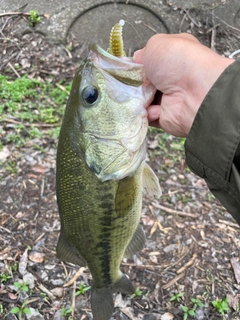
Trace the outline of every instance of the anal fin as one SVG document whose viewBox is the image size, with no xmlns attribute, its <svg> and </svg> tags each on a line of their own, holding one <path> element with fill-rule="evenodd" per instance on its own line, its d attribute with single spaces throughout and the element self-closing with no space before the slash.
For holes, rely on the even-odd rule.
<svg viewBox="0 0 240 320">
<path fill-rule="evenodd" d="M 66 240 L 64 236 L 61 232 L 59 237 L 56 250 L 57 254 L 57 257 L 61 260 L 82 266 L 86 266 L 86 262 L 81 256 L 77 250 L 76 248 L 70 246 Z"/>
<path fill-rule="evenodd" d="M 146 238 L 143 230 L 141 225 L 139 224 L 132 238 L 125 251 L 124 256 L 124 257 L 128 258 L 132 257 L 135 253 L 143 249 L 145 244 Z"/>
<path fill-rule="evenodd" d="M 126 294 L 132 294 L 136 291 L 135 290 L 131 282 L 128 277 L 124 274 L 122 272 L 121 276 L 120 280 L 119 280 L 115 283 L 112 286 L 112 292 L 120 292 Z"/>
</svg>

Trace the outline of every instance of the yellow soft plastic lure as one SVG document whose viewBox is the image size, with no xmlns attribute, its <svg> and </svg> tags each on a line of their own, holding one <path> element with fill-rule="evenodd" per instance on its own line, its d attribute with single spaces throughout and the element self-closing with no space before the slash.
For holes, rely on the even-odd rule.
<svg viewBox="0 0 240 320">
<path fill-rule="evenodd" d="M 125 23 L 126 22 L 122 19 L 118 22 L 120 23 L 115 24 L 112 29 L 110 34 L 109 47 L 107 51 L 111 54 L 117 57 L 127 56 L 124 50 L 124 47 L 122 33 L 122 28 Z"/>
</svg>

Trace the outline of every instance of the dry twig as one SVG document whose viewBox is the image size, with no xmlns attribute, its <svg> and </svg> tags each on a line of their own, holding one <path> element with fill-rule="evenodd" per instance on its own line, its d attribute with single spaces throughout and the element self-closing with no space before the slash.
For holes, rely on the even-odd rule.
<svg viewBox="0 0 240 320">
<path fill-rule="evenodd" d="M 27 17 L 31 15 L 30 13 L 18 12 L 3 12 L 5 13 L 0 13 L 0 17 L 9 16 L 10 15 L 11 16 L 16 15 L 27 16 Z"/>
<path fill-rule="evenodd" d="M 68 276 L 68 272 L 66 267 L 63 261 L 61 261 L 61 263 L 63 267 L 65 273 L 66 279 Z"/>
<path fill-rule="evenodd" d="M 173 285 L 185 275 L 185 273 L 180 274 L 178 275 L 166 284 L 162 286 L 163 289 L 167 289 Z"/>
<path fill-rule="evenodd" d="M 156 208 L 158 208 L 166 212 L 171 214 L 175 214 L 181 216 L 189 217 L 194 218 L 194 219 L 199 218 L 199 214 L 195 213 L 197 214 L 187 213 L 189 212 L 184 212 L 172 209 L 161 205 L 157 203 L 152 203 L 152 205 Z"/>
<path fill-rule="evenodd" d="M 72 300 L 72 315 L 71 313 L 73 320 L 74 318 L 75 309 L 76 301 L 76 294 L 75 296 L 76 290 L 76 282 L 75 280 L 73 285 Z"/>
<path fill-rule="evenodd" d="M 191 250 L 191 246 L 182 256 L 183 257 L 181 257 L 175 262 L 171 264 L 165 269 L 164 268 L 164 272 L 176 265 L 182 261 L 189 252 Z"/>
<path fill-rule="evenodd" d="M 85 267 L 80 267 L 79 269 L 69 281 L 63 285 L 63 287 L 67 287 L 72 285 L 82 274 L 86 269 Z"/>
<path fill-rule="evenodd" d="M 193 264 L 197 256 L 197 254 L 194 254 L 190 260 L 182 267 L 178 270 L 177 269 L 176 273 L 179 274 L 183 272 L 190 266 Z"/>
<path fill-rule="evenodd" d="M 237 224 L 229 221 L 223 220 L 220 219 L 219 222 L 228 226 L 235 228 L 240 229 L 240 226 Z"/>
<path fill-rule="evenodd" d="M 39 289 L 45 293 L 46 293 L 49 298 L 53 300 L 57 298 L 44 286 L 40 283 L 39 282 L 38 287 Z"/>
<path fill-rule="evenodd" d="M 7 65 L 12 69 L 12 70 L 18 78 L 22 78 L 21 77 L 17 71 L 9 61 Z"/>
</svg>

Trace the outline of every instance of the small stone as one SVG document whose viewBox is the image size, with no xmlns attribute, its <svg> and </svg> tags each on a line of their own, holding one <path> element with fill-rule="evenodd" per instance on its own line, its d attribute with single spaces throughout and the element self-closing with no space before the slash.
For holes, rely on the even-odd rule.
<svg viewBox="0 0 240 320">
<path fill-rule="evenodd" d="M 47 264 L 43 267 L 46 267 L 44 268 L 48 270 L 52 270 L 57 266 L 55 264 L 53 265 Z"/>
<path fill-rule="evenodd" d="M 49 277 L 48 279 L 48 275 L 47 272 L 43 271 L 41 273 L 41 277 L 44 281 L 48 281 Z"/>
<path fill-rule="evenodd" d="M 30 313 L 28 314 L 26 314 L 27 319 L 30 320 L 44 320 L 44 317 L 35 309 L 30 307 L 29 309 Z"/>
<path fill-rule="evenodd" d="M 61 298 L 63 296 L 64 290 L 62 287 L 57 287 L 53 289 L 52 288 L 51 293 L 55 296 Z"/>
<path fill-rule="evenodd" d="M 5 320 L 18 320 L 18 319 L 15 314 L 10 314 L 6 316 Z"/>
<path fill-rule="evenodd" d="M 60 279 L 54 279 L 50 280 L 53 285 L 56 286 L 60 286 L 64 284 L 64 281 Z"/>
<path fill-rule="evenodd" d="M 29 297 L 29 295 L 24 291 L 22 291 L 20 292 L 18 297 L 21 302 L 25 302 Z"/>
<path fill-rule="evenodd" d="M 33 274 L 29 273 L 27 273 L 23 275 L 23 282 L 28 284 L 29 288 L 32 289 L 35 287 L 34 278 Z"/>
<path fill-rule="evenodd" d="M 53 320 L 65 320 L 65 317 L 61 315 L 62 313 L 61 309 L 60 311 L 59 309 L 54 315 Z"/>
<path fill-rule="evenodd" d="M 182 174 L 179 174 L 178 177 L 179 179 L 184 180 L 185 178 L 186 177 Z"/>
<path fill-rule="evenodd" d="M 144 314 L 143 319 L 144 320 L 156 320 L 156 316 L 152 314 Z"/>
<path fill-rule="evenodd" d="M 177 244 L 171 244 L 167 246 L 162 250 L 166 253 L 170 253 L 169 252 L 174 250 L 178 248 L 180 246 Z"/>
<path fill-rule="evenodd" d="M 195 311 L 195 318 L 198 320 L 202 320 L 206 319 L 205 311 L 204 308 L 197 308 Z"/>
</svg>

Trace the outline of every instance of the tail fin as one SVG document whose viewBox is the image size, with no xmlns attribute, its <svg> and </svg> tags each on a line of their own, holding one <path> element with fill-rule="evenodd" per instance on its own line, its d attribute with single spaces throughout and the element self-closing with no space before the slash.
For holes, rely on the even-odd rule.
<svg viewBox="0 0 240 320">
<path fill-rule="evenodd" d="M 94 285 L 92 286 L 91 299 L 91 303 L 93 318 L 95 320 L 108 320 L 111 318 L 113 311 L 114 304 L 113 299 L 112 293 L 115 292 L 120 292 L 128 294 L 133 294 L 135 290 L 131 282 L 126 276 L 127 275 L 123 274 L 119 281 L 107 288 L 103 288 L 97 289 Z"/>
<path fill-rule="evenodd" d="M 111 288 L 101 288 L 99 289 L 94 287 L 94 285 L 92 286 L 91 299 L 91 305 L 93 317 L 94 320 L 108 320 L 111 318 L 113 310 L 113 305 L 114 307 L 112 292 Z"/>
</svg>

